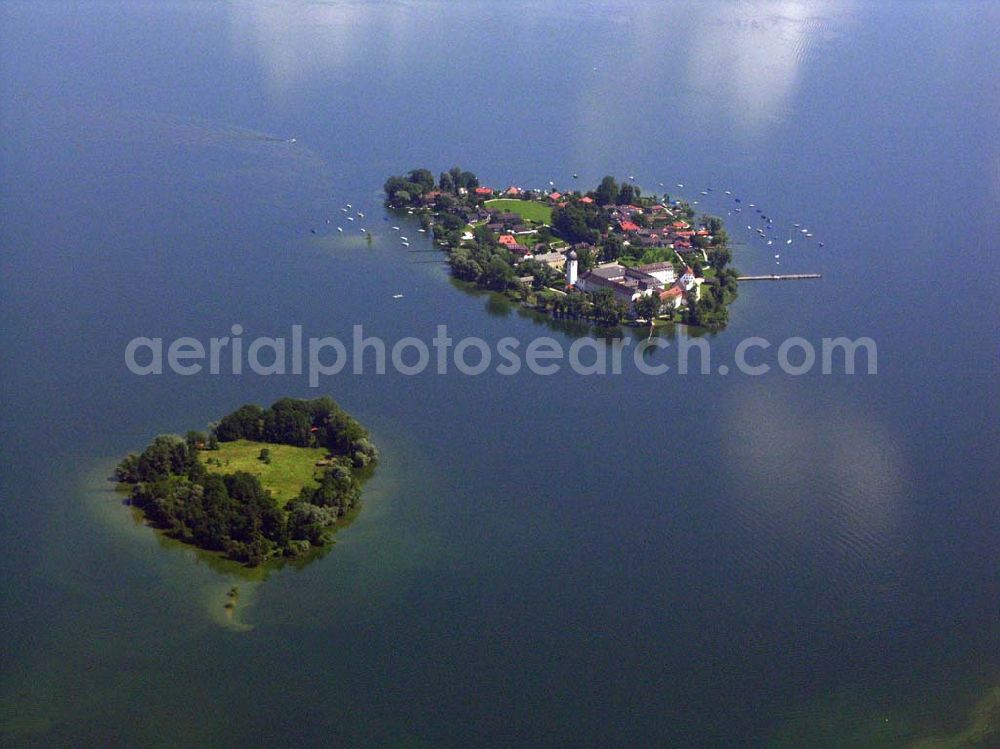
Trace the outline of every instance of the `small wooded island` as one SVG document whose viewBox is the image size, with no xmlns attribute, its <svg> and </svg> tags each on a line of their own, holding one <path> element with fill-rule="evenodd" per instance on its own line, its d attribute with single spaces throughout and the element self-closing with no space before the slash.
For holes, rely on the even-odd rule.
<svg viewBox="0 0 1000 749">
<path fill-rule="evenodd" d="M 267 409 L 252 404 L 244 405 L 211 427 L 207 433 L 191 431 L 183 438 L 171 435 L 158 436 L 141 454 L 130 454 L 116 467 L 116 480 L 131 486 L 128 502 L 141 510 L 149 523 L 179 540 L 207 550 L 222 552 L 227 557 L 254 567 L 270 560 L 296 558 L 328 542 L 338 520 L 360 503 L 361 483 L 370 473 L 379 455 L 366 430 L 327 396 L 311 400 L 281 399 Z"/>
<path fill-rule="evenodd" d="M 696 214 L 691 204 L 662 195 L 644 195 L 637 185 L 608 176 L 592 191 L 525 190 L 515 186 L 500 191 L 481 185 L 475 174 L 455 167 L 435 178 L 428 169 L 415 169 L 403 176 L 391 176 L 384 184 L 386 206 L 419 215 L 423 231 L 432 230 L 436 243 L 449 252 L 449 264 L 456 277 L 508 295 L 527 306 L 562 317 L 585 319 L 612 327 L 629 318 L 654 324 L 676 322 L 716 329 L 724 327 L 728 319 L 727 305 L 736 298 L 738 272 L 729 266 L 732 256 L 721 218 Z"/>
</svg>

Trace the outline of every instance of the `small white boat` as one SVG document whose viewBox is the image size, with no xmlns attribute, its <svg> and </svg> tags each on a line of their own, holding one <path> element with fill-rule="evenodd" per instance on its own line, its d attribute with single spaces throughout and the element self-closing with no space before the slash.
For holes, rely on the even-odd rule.
<svg viewBox="0 0 1000 749">
<path fill-rule="evenodd" d="M 346 208 L 341 208 L 342 212 L 347 213 L 348 211 L 348 209 Z"/>
<path fill-rule="evenodd" d="M 421 233 L 426 233 L 427 230 L 422 228 L 421 228 L 417 230 Z"/>
<path fill-rule="evenodd" d="M 788 245 L 792 244 L 792 239 L 789 238 L 786 242 L 787 246 Z"/>
<path fill-rule="evenodd" d="M 681 183 L 678 183 L 677 186 L 678 188 L 682 188 L 685 186 Z"/>
<path fill-rule="evenodd" d="M 337 227 L 337 231 L 342 233 L 343 232 L 343 228 L 339 226 Z"/>
<path fill-rule="evenodd" d="M 806 237 L 812 239 L 814 235 L 811 233 L 806 233 Z"/>
<path fill-rule="evenodd" d="M 732 194 L 731 191 L 727 190 L 725 191 L 725 195 L 730 195 Z"/>
<path fill-rule="evenodd" d="M 365 218 L 365 214 L 364 213 L 359 211 L 356 215 L 361 218 Z"/>
<path fill-rule="evenodd" d="M 408 241 L 408 237 L 404 236 L 402 236 L 400 237 L 401 241 Z"/>
<path fill-rule="evenodd" d="M 780 259 L 780 254 L 776 254 L 774 255 L 775 259 Z"/>
<path fill-rule="evenodd" d="M 393 226 L 392 229 L 398 231 L 400 230 L 400 227 L 398 226 Z"/>
<path fill-rule="evenodd" d="M 394 294 L 392 298 L 394 299 L 398 299 L 403 298 L 403 294 Z"/>
<path fill-rule="evenodd" d="M 351 209 L 352 207 L 352 205 L 348 203 L 346 206 L 347 209 Z"/>
<path fill-rule="evenodd" d="M 352 222 L 356 220 L 354 219 L 356 218 L 348 216 L 350 217 L 347 217 L 347 220 Z"/>
<path fill-rule="evenodd" d="M 408 247 L 410 246 L 409 242 L 403 242 L 401 246 Z"/>
</svg>

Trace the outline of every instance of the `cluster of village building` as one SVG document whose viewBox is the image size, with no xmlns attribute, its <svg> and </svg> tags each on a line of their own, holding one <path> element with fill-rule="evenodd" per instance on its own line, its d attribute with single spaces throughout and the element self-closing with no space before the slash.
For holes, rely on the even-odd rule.
<svg viewBox="0 0 1000 749">
<path fill-rule="evenodd" d="M 638 298 L 657 294 L 664 306 L 679 308 L 687 302 L 689 292 L 693 291 L 695 299 L 699 298 L 702 280 L 684 262 L 680 274 L 671 262 L 660 262 L 632 267 L 615 262 L 604 263 L 580 274 L 578 257 L 586 250 L 596 254 L 597 248 L 588 244 L 569 245 L 550 252 L 548 244 L 534 241 L 539 227 L 528 223 L 517 213 L 493 209 L 486 205 L 464 208 L 469 224 L 486 222 L 486 226 L 506 249 L 523 259 L 533 259 L 566 274 L 566 286 L 592 293 L 607 289 L 632 312 Z M 642 249 L 668 247 L 676 250 L 678 259 L 691 252 L 702 252 L 692 243 L 697 236 L 711 238 L 707 228 L 693 228 L 666 205 L 656 203 L 648 206 L 620 205 L 606 207 L 612 230 L 620 234 L 626 245 Z M 476 187 L 474 197 L 482 199 L 497 197 L 521 199 L 530 197 L 547 201 L 554 207 L 565 207 L 569 197 L 555 191 L 530 196 L 517 187 L 510 187 L 499 193 L 488 187 Z M 583 204 L 594 202 L 590 196 L 576 198 Z M 468 231 L 462 239 L 473 240 L 473 234 Z M 431 192 L 424 199 L 434 200 L 436 196 Z"/>
</svg>

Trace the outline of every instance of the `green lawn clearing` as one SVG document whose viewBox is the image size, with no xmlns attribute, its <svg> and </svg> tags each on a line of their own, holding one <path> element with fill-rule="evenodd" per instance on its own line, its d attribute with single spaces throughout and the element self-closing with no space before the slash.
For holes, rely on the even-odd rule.
<svg viewBox="0 0 1000 749">
<path fill-rule="evenodd" d="M 523 219 L 542 224 L 551 224 L 552 208 L 542 202 L 513 199 L 495 199 L 484 202 L 489 209 L 498 209 L 519 214 Z"/>
<path fill-rule="evenodd" d="M 328 451 L 322 448 L 309 448 L 278 444 L 263 443 L 246 440 L 219 442 L 219 450 L 201 451 L 200 458 L 210 472 L 228 474 L 243 471 L 256 475 L 265 489 L 269 489 L 277 502 L 282 505 L 299 494 L 300 489 L 306 485 L 315 486 L 322 470 L 315 465 L 317 461 L 325 457 Z M 262 449 L 270 450 L 270 464 L 266 463 L 258 457 Z"/>
</svg>

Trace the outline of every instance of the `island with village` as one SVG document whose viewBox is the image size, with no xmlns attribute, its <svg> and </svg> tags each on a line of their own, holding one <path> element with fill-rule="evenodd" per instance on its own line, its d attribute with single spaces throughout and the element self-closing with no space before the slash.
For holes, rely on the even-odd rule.
<svg viewBox="0 0 1000 749">
<path fill-rule="evenodd" d="M 415 169 L 402 176 L 392 176 L 384 183 L 385 201 L 389 208 L 419 217 L 421 233 L 432 233 L 436 245 L 447 252 L 453 276 L 483 288 L 506 294 L 527 307 L 556 316 L 586 320 L 603 327 L 627 323 L 655 326 L 678 323 L 715 329 L 724 327 L 728 319 L 727 306 L 736 298 L 738 273 L 730 264 L 733 257 L 721 218 L 697 214 L 690 203 L 666 195 L 646 194 L 632 181 L 606 176 L 594 190 L 523 189 L 514 185 L 500 190 L 480 184 L 476 174 L 454 167 L 435 178 L 429 169 Z M 399 240 L 408 247 L 411 241 L 402 235 Z"/>
</svg>

